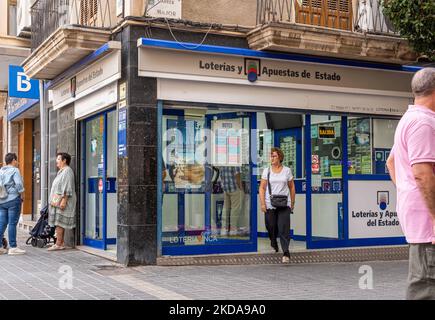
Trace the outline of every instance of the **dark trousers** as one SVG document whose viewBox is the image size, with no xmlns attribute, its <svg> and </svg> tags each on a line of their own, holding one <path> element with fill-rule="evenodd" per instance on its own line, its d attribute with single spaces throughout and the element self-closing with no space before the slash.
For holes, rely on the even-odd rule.
<svg viewBox="0 0 435 320">
<path fill-rule="evenodd" d="M 419 244 L 410 244 L 409 257 L 409 264 L 408 285 L 406 298 L 409 300 L 435 300 L 435 245 L 428 243 L 423 243 Z"/>
<path fill-rule="evenodd" d="M 289 255 L 290 235 L 290 220 L 291 208 L 281 208 L 272 210 L 268 209 L 265 215 L 265 225 L 268 232 L 269 238 L 271 241 L 271 247 L 277 247 L 277 237 L 279 237 L 281 245 L 282 250 L 285 255 Z"/>
</svg>

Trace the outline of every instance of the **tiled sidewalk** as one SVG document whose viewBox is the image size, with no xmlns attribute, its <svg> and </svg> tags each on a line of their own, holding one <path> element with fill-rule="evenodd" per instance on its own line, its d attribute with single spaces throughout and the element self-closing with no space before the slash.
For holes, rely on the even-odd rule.
<svg viewBox="0 0 435 320">
<path fill-rule="evenodd" d="M 105 259 L 72 249 L 54 252 L 48 252 L 47 250 L 23 245 L 27 253 L 21 256 L 0 255 L 0 299 L 129 299 L 247 299 L 251 300 L 262 299 L 404 299 L 407 273 L 407 261 L 350 263 L 344 264 L 255 265 L 231 266 L 196 266 L 174 267 L 146 266 L 127 268 Z M 373 289 L 361 289 L 359 285 L 364 274 L 359 273 L 361 265 L 369 266 L 373 272 Z M 19 230 L 19 244 L 23 243 L 28 235 L 24 232 Z"/>
</svg>

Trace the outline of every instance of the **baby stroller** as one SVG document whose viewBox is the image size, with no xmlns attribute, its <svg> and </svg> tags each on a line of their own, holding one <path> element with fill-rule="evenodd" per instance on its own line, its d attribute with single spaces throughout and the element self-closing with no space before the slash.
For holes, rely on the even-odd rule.
<svg viewBox="0 0 435 320">
<path fill-rule="evenodd" d="M 48 210 L 48 206 L 46 206 L 40 211 L 41 215 L 33 229 L 29 232 L 31 236 L 27 239 L 26 243 L 27 245 L 31 244 L 33 247 L 37 247 L 42 248 L 51 242 L 56 243 L 56 238 L 54 237 L 55 233 L 55 227 L 50 227 L 48 223 L 48 218 L 49 214 Z"/>
</svg>

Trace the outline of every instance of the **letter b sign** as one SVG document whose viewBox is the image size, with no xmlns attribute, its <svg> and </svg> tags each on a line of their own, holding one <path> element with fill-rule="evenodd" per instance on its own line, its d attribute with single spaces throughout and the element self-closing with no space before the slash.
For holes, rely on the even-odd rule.
<svg viewBox="0 0 435 320">
<path fill-rule="evenodd" d="M 9 97 L 21 98 L 34 99 L 39 99 L 39 81 L 30 79 L 24 72 L 22 67 L 11 65 L 9 67 L 9 86 L 8 84 L 9 92 Z"/>
<path fill-rule="evenodd" d="M 20 92 L 27 92 L 31 90 L 31 87 L 30 78 L 27 77 L 24 73 L 25 72 L 17 72 L 17 86 L 16 90 Z"/>
</svg>

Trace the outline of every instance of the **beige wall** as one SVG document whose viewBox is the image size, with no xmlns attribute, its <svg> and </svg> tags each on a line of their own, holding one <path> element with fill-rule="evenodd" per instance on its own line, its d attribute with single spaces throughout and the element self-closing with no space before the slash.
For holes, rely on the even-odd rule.
<svg viewBox="0 0 435 320">
<path fill-rule="evenodd" d="M 0 17 L 2 17 L 0 20 L 0 35 L 7 35 L 8 33 L 8 19 L 4 19 L 4 17 L 8 17 L 8 1 L 6 0 L 1 0 L 0 3 Z"/>
<path fill-rule="evenodd" d="M 233 24 L 247 26 L 255 26 L 256 22 L 256 8 L 257 0 L 200 0 L 202 1 L 194 0 L 182 0 L 182 18 L 193 21 L 202 22 L 209 22 L 223 24 Z"/>
<path fill-rule="evenodd" d="M 247 26 L 254 26 L 256 22 L 256 6 L 257 0 L 182 0 L 182 19 L 198 22 L 209 23 L 229 24 Z M 125 0 L 125 16 L 143 16 L 145 5 L 149 0 Z"/>
</svg>

